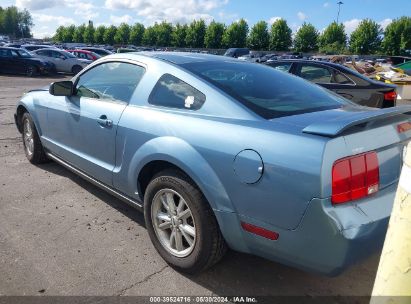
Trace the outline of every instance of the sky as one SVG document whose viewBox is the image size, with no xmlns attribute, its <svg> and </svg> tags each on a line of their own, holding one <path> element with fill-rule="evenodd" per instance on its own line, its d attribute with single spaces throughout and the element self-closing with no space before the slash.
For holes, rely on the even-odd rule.
<svg viewBox="0 0 411 304">
<path fill-rule="evenodd" d="M 102 25 L 118 25 L 123 22 L 131 24 L 139 22 L 147 26 L 164 20 L 174 23 L 188 23 L 194 19 L 203 19 L 209 22 L 214 20 L 228 24 L 243 18 L 247 21 L 250 27 L 262 19 L 270 24 L 279 18 L 284 18 L 295 33 L 304 21 L 311 23 L 320 31 L 337 18 L 338 7 L 337 1 L 319 0 L 180 0 L 0 0 L 0 6 L 4 7 L 15 5 L 20 8 L 27 8 L 32 15 L 34 23 L 33 34 L 35 38 L 51 37 L 58 26 L 73 24 L 78 25 L 92 20 L 95 26 Z M 395 18 L 411 15 L 411 0 L 343 0 L 339 21 L 345 24 L 347 34 L 351 33 L 358 25 L 362 19 L 370 18 L 379 23 L 383 29 Z"/>
</svg>

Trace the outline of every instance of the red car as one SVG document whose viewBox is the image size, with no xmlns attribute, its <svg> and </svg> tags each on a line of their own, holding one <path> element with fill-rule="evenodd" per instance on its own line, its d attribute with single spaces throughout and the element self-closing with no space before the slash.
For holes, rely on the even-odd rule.
<svg viewBox="0 0 411 304">
<path fill-rule="evenodd" d="M 102 57 L 101 56 L 93 52 L 85 50 L 79 50 L 75 49 L 77 50 L 67 50 L 65 51 L 69 52 L 79 58 L 84 59 L 93 60 L 93 61 L 98 59 Z"/>
</svg>

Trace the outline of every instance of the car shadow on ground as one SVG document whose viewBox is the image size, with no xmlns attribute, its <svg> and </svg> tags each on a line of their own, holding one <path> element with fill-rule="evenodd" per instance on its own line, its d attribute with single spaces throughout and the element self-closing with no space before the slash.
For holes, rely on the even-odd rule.
<svg viewBox="0 0 411 304">
<path fill-rule="evenodd" d="M 308 297 L 327 296 L 335 297 L 347 295 L 364 296 L 355 303 L 368 303 L 368 296 L 371 292 L 373 279 L 377 270 L 379 255 L 377 254 L 361 264 L 353 267 L 338 277 L 330 277 L 309 273 L 277 263 L 254 256 L 236 252 L 229 250 L 220 262 L 212 268 L 197 275 L 191 275 L 181 274 L 186 278 L 209 290 L 215 295 L 226 296 L 300 296 Z M 51 162 L 38 167 L 52 173 L 68 178 L 118 211 L 145 228 L 144 216 L 141 212 L 109 194 L 56 163 Z M 258 303 L 269 303 L 273 300 L 268 298 Z"/>
</svg>

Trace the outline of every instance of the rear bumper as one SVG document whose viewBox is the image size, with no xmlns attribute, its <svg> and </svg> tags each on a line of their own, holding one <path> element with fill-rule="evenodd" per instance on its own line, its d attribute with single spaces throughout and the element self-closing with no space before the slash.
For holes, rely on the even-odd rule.
<svg viewBox="0 0 411 304">
<path fill-rule="evenodd" d="M 223 232 L 228 244 L 234 249 L 256 255 L 291 266 L 308 271 L 332 276 L 340 273 L 351 265 L 369 256 L 380 249 L 383 245 L 397 186 L 396 184 L 383 189 L 375 195 L 356 203 L 351 203 L 336 207 L 332 206 L 329 199 L 313 199 L 310 204 L 299 225 L 295 230 L 283 230 L 273 226 L 245 216 L 238 216 L 238 225 L 242 221 L 279 233 L 278 241 L 272 241 L 256 235 L 241 230 L 237 233 L 232 225 L 229 232 Z M 236 236 L 236 241 L 230 236 Z"/>
</svg>

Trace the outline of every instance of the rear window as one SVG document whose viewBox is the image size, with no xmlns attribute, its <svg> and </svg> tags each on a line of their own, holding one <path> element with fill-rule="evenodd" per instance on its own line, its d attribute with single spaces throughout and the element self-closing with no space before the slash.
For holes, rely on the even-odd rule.
<svg viewBox="0 0 411 304">
<path fill-rule="evenodd" d="M 325 89 L 310 83 L 298 77 L 279 71 L 267 66 L 250 63 L 224 61 L 217 62 L 199 62 L 183 64 L 181 66 L 216 86 L 243 104 L 252 111 L 264 118 L 269 119 L 286 116 L 338 108 L 348 103 L 340 97 L 329 92 Z"/>
</svg>

